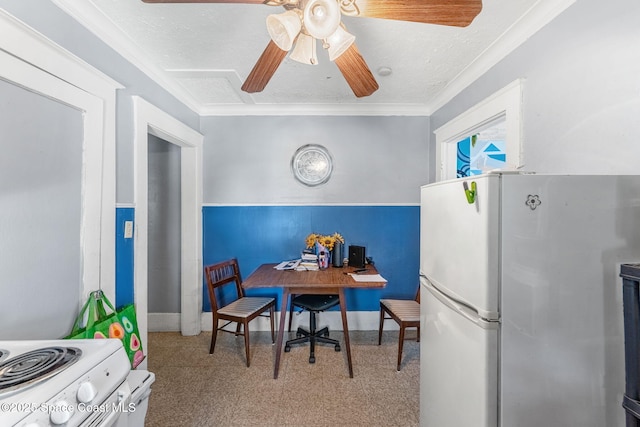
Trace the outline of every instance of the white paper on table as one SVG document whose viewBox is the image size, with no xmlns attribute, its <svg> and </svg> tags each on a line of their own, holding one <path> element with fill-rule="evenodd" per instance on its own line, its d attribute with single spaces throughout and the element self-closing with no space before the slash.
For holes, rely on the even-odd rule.
<svg viewBox="0 0 640 427">
<path fill-rule="evenodd" d="M 383 278 L 380 274 L 358 274 L 350 273 L 351 277 L 357 282 L 387 282 L 387 280 Z"/>
<path fill-rule="evenodd" d="M 298 266 L 300 263 L 300 259 L 297 260 L 287 261 L 285 261 L 281 262 L 281 263 L 274 267 L 274 269 L 279 270 L 295 270 Z"/>
</svg>

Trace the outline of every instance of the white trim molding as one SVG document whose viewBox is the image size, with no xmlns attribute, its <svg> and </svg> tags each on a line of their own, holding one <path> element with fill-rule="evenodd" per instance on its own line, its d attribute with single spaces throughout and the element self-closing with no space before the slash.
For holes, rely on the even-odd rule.
<svg viewBox="0 0 640 427">
<path fill-rule="evenodd" d="M 198 111 L 201 116 L 317 116 L 416 116 L 420 117 L 428 115 L 430 110 L 425 104 L 377 104 L 364 102 L 359 104 L 246 104 L 222 104 L 201 106 Z"/>
</svg>

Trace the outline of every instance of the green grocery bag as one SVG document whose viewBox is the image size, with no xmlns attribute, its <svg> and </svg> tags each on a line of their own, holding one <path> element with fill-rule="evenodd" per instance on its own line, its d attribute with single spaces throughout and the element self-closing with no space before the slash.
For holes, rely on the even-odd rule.
<svg viewBox="0 0 640 427">
<path fill-rule="evenodd" d="M 135 308 L 133 304 L 126 305 L 117 311 L 101 290 L 92 292 L 87 301 L 83 306 L 75 321 L 72 331 L 65 339 L 94 339 L 115 338 L 121 340 L 130 360 L 132 368 L 136 368 L 145 358 L 140 340 Z"/>
</svg>

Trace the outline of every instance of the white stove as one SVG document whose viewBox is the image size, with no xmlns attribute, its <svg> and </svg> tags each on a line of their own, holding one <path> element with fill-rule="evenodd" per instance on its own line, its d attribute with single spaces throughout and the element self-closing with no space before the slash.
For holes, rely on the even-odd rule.
<svg viewBox="0 0 640 427">
<path fill-rule="evenodd" d="M 93 340 L 66 340 L 0 341 L 0 426 L 34 427 L 39 426 L 110 426 L 115 424 L 121 414 L 129 411 L 131 392 L 126 380 L 130 370 L 130 363 L 121 341 L 114 339 L 97 339 Z"/>
</svg>

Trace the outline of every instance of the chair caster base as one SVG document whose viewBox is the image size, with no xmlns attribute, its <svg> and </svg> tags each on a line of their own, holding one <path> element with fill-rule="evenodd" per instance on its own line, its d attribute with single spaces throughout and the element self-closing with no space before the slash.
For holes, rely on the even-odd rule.
<svg viewBox="0 0 640 427">
<path fill-rule="evenodd" d="M 315 362 L 315 357 L 310 357 L 309 359 L 309 363 L 312 364 L 316 363 Z"/>
<path fill-rule="evenodd" d="M 341 349 L 340 345 L 336 344 L 335 346 L 335 350 L 336 352 L 340 352 L 341 350 Z"/>
<path fill-rule="evenodd" d="M 285 346 L 284 351 L 286 352 L 290 352 L 291 348 L 290 346 Z"/>
</svg>

